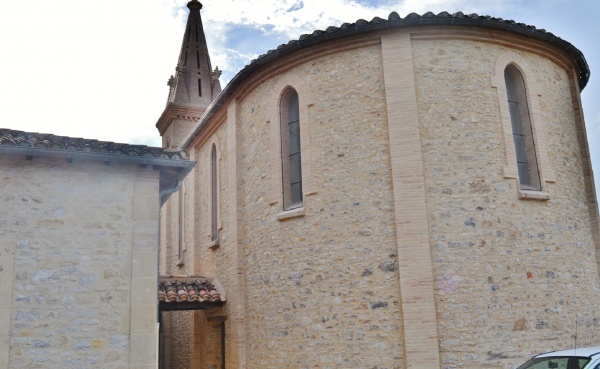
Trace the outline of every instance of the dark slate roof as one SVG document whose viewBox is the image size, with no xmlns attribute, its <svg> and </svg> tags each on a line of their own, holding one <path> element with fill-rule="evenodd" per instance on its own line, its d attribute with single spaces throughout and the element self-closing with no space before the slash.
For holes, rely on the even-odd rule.
<svg viewBox="0 0 600 369">
<path fill-rule="evenodd" d="M 183 141 L 180 147 L 185 147 L 191 139 L 202 127 L 202 122 L 211 118 L 236 90 L 239 85 L 256 70 L 273 61 L 293 52 L 319 43 L 365 33 L 388 29 L 413 27 L 418 26 L 460 26 L 477 27 L 503 31 L 524 36 L 550 44 L 566 52 L 573 60 L 579 69 L 579 84 L 581 91 L 585 87 L 590 77 L 589 67 L 581 51 L 568 42 L 543 29 L 538 29 L 534 26 L 484 15 L 472 14 L 442 12 L 438 14 L 428 12 L 422 15 L 411 13 L 402 19 L 397 12 L 391 12 L 386 20 L 376 16 L 370 21 L 360 19 L 353 23 L 345 23 L 338 27 L 331 26 L 324 30 L 316 30 L 310 34 L 301 35 L 299 39 L 290 41 L 273 49 L 253 60 L 235 75 L 222 92 L 212 104 L 190 133 Z"/>
<path fill-rule="evenodd" d="M 193 310 L 204 309 L 208 307 L 215 307 L 222 306 L 226 299 L 224 293 L 215 286 L 216 282 L 211 278 L 200 276 L 176 276 L 174 277 L 162 276 L 159 278 L 158 291 L 159 310 L 163 311 L 186 310 Z"/>
<path fill-rule="evenodd" d="M 53 150 L 105 154 L 132 157 L 143 157 L 167 159 L 182 160 L 187 160 L 187 155 L 185 151 L 181 150 L 168 150 L 157 147 L 151 147 L 143 145 L 135 145 L 102 141 L 91 139 L 76 138 L 42 133 L 26 132 L 0 128 L 0 147 L 17 147 L 34 149 Z"/>
</svg>

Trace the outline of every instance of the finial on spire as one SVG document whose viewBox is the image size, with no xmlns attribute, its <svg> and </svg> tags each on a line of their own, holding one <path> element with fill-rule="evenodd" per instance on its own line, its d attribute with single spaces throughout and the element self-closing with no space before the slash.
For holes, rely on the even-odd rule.
<svg viewBox="0 0 600 369">
<path fill-rule="evenodd" d="M 213 82 L 219 79 L 223 71 L 219 70 L 218 65 L 212 73 L 211 72 L 212 80 Z"/>
<path fill-rule="evenodd" d="M 187 3 L 187 7 L 191 10 L 194 9 L 202 9 L 202 5 L 203 6 L 198 0 L 192 0 Z"/>
</svg>

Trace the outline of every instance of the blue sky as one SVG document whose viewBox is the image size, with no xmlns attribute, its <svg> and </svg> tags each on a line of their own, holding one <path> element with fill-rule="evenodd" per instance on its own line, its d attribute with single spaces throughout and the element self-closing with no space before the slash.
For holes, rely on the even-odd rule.
<svg viewBox="0 0 600 369">
<path fill-rule="evenodd" d="M 94 2 L 77 0 L 31 0 L 26 2 L 4 1 L 0 6 L 0 127 L 138 144 L 160 145 L 155 123 L 163 109 L 168 93 L 167 80 L 174 70 L 181 42 L 187 11 L 185 0 L 156 0 L 148 1 L 98 0 Z M 510 19 L 545 29 L 570 42 L 583 52 L 591 69 L 591 79 L 582 94 L 589 143 L 597 182 L 600 186 L 600 29 L 597 19 L 600 9 L 600 0 L 296 0 L 265 1 L 235 0 L 203 0 L 202 15 L 213 65 L 223 70 L 222 81 L 223 85 L 252 59 L 302 34 L 363 18 L 369 20 L 376 16 L 387 18 L 390 12 L 396 11 L 403 17 L 412 12 L 422 14 L 428 11 L 475 13 Z"/>
</svg>

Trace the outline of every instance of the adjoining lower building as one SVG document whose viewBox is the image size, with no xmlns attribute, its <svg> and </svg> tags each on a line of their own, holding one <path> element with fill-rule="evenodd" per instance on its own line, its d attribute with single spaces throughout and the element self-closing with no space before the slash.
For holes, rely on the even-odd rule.
<svg viewBox="0 0 600 369">
<path fill-rule="evenodd" d="M 0 271 L 0 368 L 156 368 L 158 364 L 158 315 L 156 291 L 158 276 L 157 268 L 159 247 L 159 208 L 194 165 L 182 151 L 4 129 L 0 129 Z"/>
</svg>

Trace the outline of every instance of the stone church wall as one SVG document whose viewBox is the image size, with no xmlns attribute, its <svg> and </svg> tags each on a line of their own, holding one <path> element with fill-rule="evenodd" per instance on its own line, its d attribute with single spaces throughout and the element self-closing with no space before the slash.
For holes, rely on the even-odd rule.
<svg viewBox="0 0 600 369">
<path fill-rule="evenodd" d="M 581 147 L 586 144 L 578 140 L 571 95 L 571 81 L 565 70 L 543 56 L 524 51 L 516 51 L 531 67 L 533 75 L 527 78 L 539 85 L 541 110 L 546 136 L 550 164 L 556 175 L 556 181 L 545 183 L 549 201 L 517 199 L 516 179 L 503 177 L 502 168 L 505 148 L 502 133 L 497 91 L 489 85 L 495 61 L 510 48 L 492 44 L 467 40 L 413 40 L 413 49 L 426 186 L 432 259 L 434 267 L 438 330 L 443 366 L 457 368 L 479 366 L 504 368 L 516 365 L 524 353 L 534 353 L 573 346 L 578 321 L 578 346 L 596 345 L 600 311 L 596 304 L 599 288 L 595 254 L 581 160 Z"/>
<path fill-rule="evenodd" d="M 581 154 L 584 143 L 578 135 L 574 107 L 572 76 L 549 58 L 520 49 L 472 40 L 430 40 L 418 37 L 412 40 L 413 63 L 424 175 L 436 316 L 442 366 L 459 368 L 473 362 L 500 367 L 516 364 L 527 353 L 571 345 L 577 319 L 579 343 L 592 344 L 599 313 L 593 302 L 599 288 L 596 262 Z M 397 243 L 394 213 L 386 106 L 380 46 L 367 46 L 316 58 L 288 70 L 258 85 L 239 103 L 242 143 L 242 183 L 247 327 L 262 327 L 247 330 L 248 367 L 295 365 L 317 361 L 331 367 L 349 362 L 392 367 L 402 365 L 402 320 L 396 258 Z M 543 128 L 549 164 L 556 178 L 543 183 L 550 200 L 519 200 L 515 179 L 502 175 L 506 155 L 497 92 L 490 82 L 497 58 L 511 49 L 531 66 L 530 81 L 536 82 Z M 272 101 L 285 81 L 300 81 L 308 92 L 311 168 L 317 191 L 305 197 L 304 216 L 280 219 L 281 204 L 269 200 L 273 146 L 270 133 L 278 123 L 268 114 Z"/>
<path fill-rule="evenodd" d="M 454 33 L 428 28 L 371 33 L 351 41 L 339 40 L 280 58 L 243 82 L 224 106 L 211 117 L 191 145 L 197 167 L 184 186 L 194 193 L 186 195 L 186 239 L 191 240 L 180 267 L 171 263 L 172 274 L 203 274 L 216 276 L 228 294 L 224 307 L 194 313 L 195 327 L 190 326 L 191 314 L 180 322 L 186 340 L 193 336 L 195 350 L 183 344 L 174 349 L 194 359 L 188 367 L 212 369 L 220 366 L 221 323 L 226 327 L 226 367 L 269 368 L 310 368 L 317 363 L 324 368 L 417 368 L 424 358 L 430 360 L 421 366 L 453 369 L 474 367 L 503 368 L 514 366 L 531 353 L 572 346 L 577 321 L 578 345 L 593 345 L 600 316 L 596 303 L 599 287 L 593 223 L 597 223 L 588 177 L 578 91 L 569 60 L 559 51 L 516 36 L 459 29 Z M 545 199 L 525 199 L 507 162 L 513 133 L 506 131 L 499 87 L 494 80 L 498 62 L 508 53 L 525 66 L 531 91 L 543 188 Z M 279 98 L 287 85 L 296 89 L 300 96 L 304 199 L 303 208 L 283 213 L 280 193 Z M 214 143 L 218 151 L 219 242 L 210 241 L 210 152 Z M 177 221 L 165 226 L 174 233 Z"/>
<path fill-rule="evenodd" d="M 261 85 L 241 102 L 243 173 L 242 197 L 245 232 L 244 244 L 247 304 L 247 327 L 259 327 L 248 331 L 248 367 L 288 367 L 307 368 L 318 361 L 324 368 L 347 367 L 361 363 L 361 367 L 399 368 L 402 361 L 402 323 L 399 300 L 394 221 L 393 216 L 387 128 L 380 53 L 377 45 L 317 58 L 280 75 Z M 313 178 L 316 182 L 316 193 L 304 197 L 305 216 L 282 220 L 276 219 L 282 208 L 281 203 L 269 204 L 269 194 L 273 171 L 268 159 L 277 148 L 270 140 L 270 130 L 278 128 L 279 121 L 267 122 L 269 106 L 278 103 L 274 85 L 294 84 L 297 79 L 302 81 L 310 95 L 303 97 L 314 103 L 308 107 Z"/>
<path fill-rule="evenodd" d="M 238 104 L 232 104 L 218 129 L 204 142 L 197 149 L 198 160 L 203 164 L 199 166 L 197 185 L 198 209 L 196 236 L 200 240 L 199 263 L 201 269 L 217 278 L 227 295 L 227 302 L 221 309 L 211 309 L 199 313 L 200 328 L 196 333 L 196 337 L 201 337 L 203 344 L 202 349 L 205 360 L 205 369 L 221 368 L 224 353 L 226 367 L 241 367 L 246 354 L 246 333 L 247 325 L 244 314 L 246 306 L 243 276 L 239 275 L 243 269 L 244 256 L 241 252 L 241 244 L 246 236 L 239 225 L 240 217 L 238 183 L 246 179 L 239 165 L 239 156 L 242 155 L 237 146 L 239 122 L 236 122 Z M 218 241 L 211 241 L 211 170 L 212 151 L 213 145 L 216 150 L 217 178 L 217 215 Z M 225 348 L 222 347 L 223 334 L 225 334 Z"/>
<path fill-rule="evenodd" d="M 212 308 L 204 311 L 174 312 L 163 313 L 163 317 L 168 320 L 163 328 L 170 330 L 167 352 L 163 351 L 165 363 L 172 367 L 202 369 L 221 368 L 222 352 L 221 323 L 225 324 L 226 335 L 233 338 L 239 336 L 239 331 L 243 324 L 236 323 L 236 313 L 231 308 L 240 302 L 236 301 L 240 287 L 237 280 L 236 251 L 238 239 L 235 230 L 236 220 L 235 193 L 230 189 L 235 177 L 230 168 L 228 137 L 229 124 L 223 124 L 207 140 L 190 151 L 190 159 L 197 162 L 194 171 L 187 176 L 180 190 L 183 194 L 183 220 L 179 216 L 178 193 L 174 194 L 163 209 L 163 244 L 167 246 L 161 250 L 161 274 L 188 276 L 199 275 L 215 277 L 221 284 L 229 297 L 227 303 L 221 308 Z M 217 150 L 218 222 L 219 237 L 217 242 L 211 241 L 211 152 L 214 144 Z M 233 345 L 225 348 L 227 359 L 227 366 L 237 367 L 240 355 Z M 183 222 L 183 254 L 179 256 L 179 221 Z"/>
</svg>

